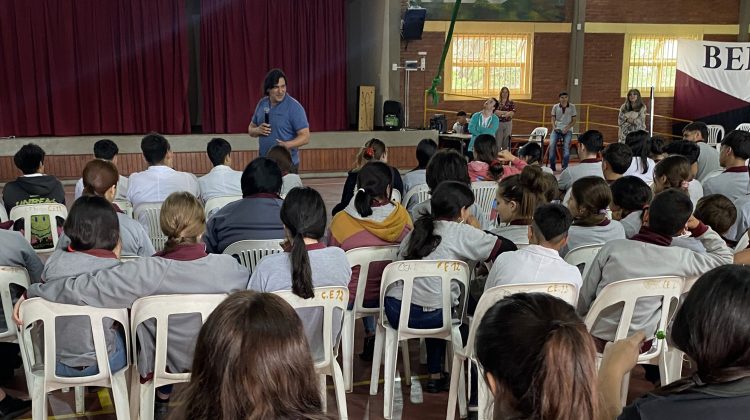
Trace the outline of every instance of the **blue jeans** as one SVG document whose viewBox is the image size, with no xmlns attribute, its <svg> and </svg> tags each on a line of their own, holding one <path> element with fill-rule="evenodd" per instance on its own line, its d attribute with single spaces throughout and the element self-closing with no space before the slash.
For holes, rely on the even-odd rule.
<svg viewBox="0 0 750 420">
<path fill-rule="evenodd" d="M 443 325 L 442 314 L 442 309 L 431 311 L 424 311 L 423 307 L 411 303 L 409 321 L 409 327 L 414 328 L 438 328 Z M 445 341 L 441 339 L 425 338 L 428 374 L 436 374 L 442 372 L 442 360 L 445 353 Z M 385 313 L 389 323 L 393 328 L 398 328 L 399 319 L 401 307 L 401 300 L 391 297 L 386 297 L 384 302 L 385 308 Z"/>
<path fill-rule="evenodd" d="M 127 351 L 123 335 L 119 331 L 114 334 L 115 338 L 115 347 L 113 352 L 108 357 L 111 372 L 116 372 L 126 367 L 127 361 Z M 94 375 L 98 373 L 98 367 L 97 363 L 82 369 L 75 367 L 71 367 L 58 361 L 56 364 L 56 375 L 63 377 L 81 377 Z"/>
<path fill-rule="evenodd" d="M 550 136 L 550 143 L 548 151 L 550 168 L 555 171 L 556 161 L 556 149 L 558 138 L 563 137 L 563 149 L 562 168 L 564 169 L 568 167 L 570 152 L 570 146 L 572 139 L 572 131 L 568 130 L 565 134 L 557 130 L 553 130 Z"/>
</svg>

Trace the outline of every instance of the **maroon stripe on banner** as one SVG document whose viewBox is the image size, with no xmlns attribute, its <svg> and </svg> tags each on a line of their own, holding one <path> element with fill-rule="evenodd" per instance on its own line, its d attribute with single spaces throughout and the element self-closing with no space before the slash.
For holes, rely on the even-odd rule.
<svg viewBox="0 0 750 420">
<path fill-rule="evenodd" d="M 732 111 L 750 106 L 749 103 L 708 85 L 698 80 L 679 70 L 676 73 L 674 100 L 674 117 L 684 119 L 697 120 L 707 116 Z"/>
</svg>

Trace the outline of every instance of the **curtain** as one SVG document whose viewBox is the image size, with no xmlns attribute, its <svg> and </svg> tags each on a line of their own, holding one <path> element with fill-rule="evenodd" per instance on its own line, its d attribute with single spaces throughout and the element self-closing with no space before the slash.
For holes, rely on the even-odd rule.
<svg viewBox="0 0 750 420">
<path fill-rule="evenodd" d="M 1 0 L 0 8 L 0 136 L 72 135 L 110 133 L 141 133 L 152 131 L 167 133 L 189 133 L 190 127 L 187 95 L 188 83 L 188 58 L 184 0 Z"/>
<path fill-rule="evenodd" d="M 231 133 L 246 132 L 256 105 L 263 95 L 262 82 L 268 70 L 279 67 L 287 74 L 288 93 L 300 102 L 306 110 L 311 130 L 316 131 L 346 130 L 346 53 L 345 0 L 203 0 L 201 4 L 200 52 L 202 93 L 202 123 L 204 132 Z"/>
</svg>

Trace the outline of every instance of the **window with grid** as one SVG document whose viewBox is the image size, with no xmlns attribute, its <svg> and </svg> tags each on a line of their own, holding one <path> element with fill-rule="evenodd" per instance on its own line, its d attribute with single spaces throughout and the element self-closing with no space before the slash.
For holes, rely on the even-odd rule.
<svg viewBox="0 0 750 420">
<path fill-rule="evenodd" d="M 639 89 L 646 97 L 651 86 L 655 86 L 655 94 L 663 96 L 672 96 L 674 89 L 676 72 L 677 46 L 678 39 L 701 39 L 696 35 L 631 35 L 626 43 L 622 93 L 624 97 L 629 89 Z"/>
<path fill-rule="evenodd" d="M 511 97 L 520 98 L 529 98 L 531 94 L 531 78 L 532 34 L 455 34 L 451 44 L 450 65 L 446 67 L 446 90 L 450 93 L 477 96 L 497 96 L 501 87 L 507 86 L 511 93 Z"/>
</svg>

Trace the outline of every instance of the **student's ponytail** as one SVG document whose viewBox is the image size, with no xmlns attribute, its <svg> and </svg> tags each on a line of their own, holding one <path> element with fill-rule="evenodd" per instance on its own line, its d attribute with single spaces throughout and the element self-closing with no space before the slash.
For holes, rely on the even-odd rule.
<svg viewBox="0 0 750 420">
<path fill-rule="evenodd" d="M 360 216 L 365 217 L 372 215 L 372 201 L 377 199 L 382 200 L 388 200 L 388 189 L 392 184 L 393 173 L 391 168 L 385 163 L 378 161 L 373 161 L 364 165 L 358 174 L 357 181 L 358 189 L 355 194 L 354 203 L 355 208 Z"/>
<path fill-rule="evenodd" d="M 676 188 L 689 195 L 688 189 L 691 178 L 691 165 L 686 157 L 678 155 L 674 155 L 666 158 L 657 163 L 654 169 L 653 176 L 657 179 L 662 177 L 666 177 L 665 188 Z"/>
<path fill-rule="evenodd" d="M 291 259 L 292 271 L 292 292 L 297 295 L 305 299 L 314 297 L 312 281 L 312 275 L 309 257 L 304 240 L 303 233 L 297 232 L 292 239 Z"/>
</svg>

